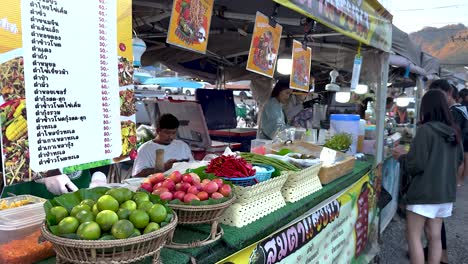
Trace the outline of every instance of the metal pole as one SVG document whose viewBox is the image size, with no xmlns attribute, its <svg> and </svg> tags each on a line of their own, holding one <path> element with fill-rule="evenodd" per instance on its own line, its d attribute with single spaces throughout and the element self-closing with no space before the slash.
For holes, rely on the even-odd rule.
<svg viewBox="0 0 468 264">
<path fill-rule="evenodd" d="M 377 134 L 376 147 L 375 166 L 383 162 L 384 158 L 383 156 L 384 152 L 385 139 L 384 136 L 385 124 L 386 106 L 387 88 L 389 65 L 389 53 L 381 53 L 381 63 L 380 76 L 381 74 L 380 83 L 379 87 L 377 87 L 376 96 L 376 105 L 375 109 L 376 115 L 376 128 Z"/>
<path fill-rule="evenodd" d="M 420 108 L 421 100 L 424 90 L 425 83 L 423 77 L 424 76 L 418 75 L 416 80 L 416 84 L 417 88 L 415 96 L 415 111 L 414 124 L 415 126 L 418 122 L 420 113 Z"/>
</svg>

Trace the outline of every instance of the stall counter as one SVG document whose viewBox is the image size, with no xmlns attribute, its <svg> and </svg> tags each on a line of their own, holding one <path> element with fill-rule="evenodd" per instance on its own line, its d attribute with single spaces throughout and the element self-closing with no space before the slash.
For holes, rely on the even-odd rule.
<svg viewBox="0 0 468 264">
<path fill-rule="evenodd" d="M 365 175 L 369 172 L 372 166 L 373 160 L 356 162 L 353 172 L 340 178 L 325 186 L 319 191 L 295 203 L 289 203 L 284 207 L 264 217 L 257 221 L 242 228 L 237 228 L 229 226 L 223 225 L 224 233 L 223 238 L 210 245 L 204 247 L 182 250 L 176 250 L 164 248 L 161 253 L 161 259 L 164 264 L 170 264 L 191 263 L 191 258 L 196 259 L 197 263 L 215 263 L 231 255 L 276 232 L 321 203 L 326 200 L 357 182 Z M 178 227 L 174 240 L 178 241 L 191 241 L 205 238 L 209 232 L 209 225 L 201 225 L 199 226 L 190 226 Z M 55 263 L 55 257 L 39 263 L 44 264 Z M 147 259 L 143 263 L 151 263 L 151 259 Z"/>
</svg>

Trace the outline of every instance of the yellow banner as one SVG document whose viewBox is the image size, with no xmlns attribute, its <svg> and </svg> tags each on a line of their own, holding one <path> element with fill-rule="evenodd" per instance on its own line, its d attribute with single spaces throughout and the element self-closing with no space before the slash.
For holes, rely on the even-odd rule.
<svg viewBox="0 0 468 264">
<path fill-rule="evenodd" d="M 309 90 L 310 79 L 311 59 L 312 54 L 311 49 L 307 46 L 305 50 L 303 46 L 299 41 L 293 40 L 292 59 L 292 72 L 290 78 L 290 88 L 306 92 L 310 91 Z"/>
<path fill-rule="evenodd" d="M 279 23 L 272 27 L 269 23 L 269 18 L 261 13 L 257 11 L 255 23 L 246 69 L 253 72 L 269 77 L 273 77 L 276 65 L 281 37 L 282 31 L 282 27 Z"/>
<path fill-rule="evenodd" d="M 168 34 L 166 42 L 173 45 L 200 53 L 206 54 L 209 33 L 214 1 L 215 0 L 174 0 Z"/>
<path fill-rule="evenodd" d="M 274 1 L 299 13 L 309 17 L 325 25 L 334 30 L 363 43 L 388 52 L 391 48 L 392 38 L 392 15 L 376 0 L 343 0 L 339 1 L 331 0 L 274 0 Z"/>
</svg>

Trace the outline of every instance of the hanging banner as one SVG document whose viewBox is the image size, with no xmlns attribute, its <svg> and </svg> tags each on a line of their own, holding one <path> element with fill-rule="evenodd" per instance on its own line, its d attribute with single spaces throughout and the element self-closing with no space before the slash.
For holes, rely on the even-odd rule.
<svg viewBox="0 0 468 264">
<path fill-rule="evenodd" d="M 214 4 L 214 0 L 174 0 L 166 42 L 173 45 L 196 52 L 204 54 L 206 53 L 212 13 Z"/>
<path fill-rule="evenodd" d="M 0 11 L 0 37 L 4 40 L 0 44 L 0 112 L 2 132 L 2 146 L 4 178 L 6 185 L 33 180 L 48 175 L 60 173 L 57 169 L 91 162 L 95 163 L 94 167 L 112 163 L 112 158 L 122 156 L 122 121 L 135 123 L 135 113 L 121 117 L 122 90 L 128 98 L 133 94 L 132 36 L 131 0 L 106 1 L 97 1 L 89 0 L 77 2 L 6 0 L 5 8 Z M 83 20 L 83 14 L 88 15 L 87 19 Z M 77 168 L 67 170 L 73 172 Z"/>
<path fill-rule="evenodd" d="M 306 92 L 309 92 L 311 63 L 311 57 L 312 53 L 311 48 L 308 47 L 304 48 L 301 42 L 295 40 L 293 41 L 292 58 L 292 72 L 290 78 L 290 88 Z"/>
<path fill-rule="evenodd" d="M 260 12 L 257 11 L 255 23 L 246 69 L 253 72 L 272 78 L 274 74 L 276 65 L 281 37 L 282 31 L 282 27 L 280 24 L 276 23 L 275 27 L 271 26 L 269 22 L 269 18 Z"/>
<path fill-rule="evenodd" d="M 392 35 L 392 15 L 376 0 L 344 0 L 340 1 L 330 0 L 273 0 L 276 2 L 297 12 L 316 20 L 332 29 L 358 41 L 387 52 L 391 51 Z"/>
<path fill-rule="evenodd" d="M 371 179 L 370 173 L 363 177 L 349 188 L 323 202 L 295 221 L 275 233 L 221 261 L 217 264 L 234 264 L 255 263 L 259 264 L 290 263 L 303 264 L 320 263 L 368 263 L 373 257 L 373 247 L 377 245 L 378 229 L 378 219 L 377 198 L 379 194 L 380 187 L 374 189 L 374 184 L 380 184 L 381 180 Z"/>
</svg>

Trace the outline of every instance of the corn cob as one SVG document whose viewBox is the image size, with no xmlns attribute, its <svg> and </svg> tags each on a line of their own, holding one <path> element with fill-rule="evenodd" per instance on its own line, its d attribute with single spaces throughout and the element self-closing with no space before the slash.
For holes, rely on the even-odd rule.
<svg viewBox="0 0 468 264">
<path fill-rule="evenodd" d="M 18 106 L 17 106 L 13 115 L 15 118 L 21 115 L 22 115 L 22 110 L 26 108 L 25 100 L 23 98 Z"/>
<path fill-rule="evenodd" d="M 25 118 L 21 115 L 19 115 L 19 116 L 15 118 L 13 122 L 7 127 L 6 132 L 6 136 L 8 140 L 13 141 L 17 140 L 18 139 L 26 133 L 27 133 L 27 122 Z"/>
</svg>

